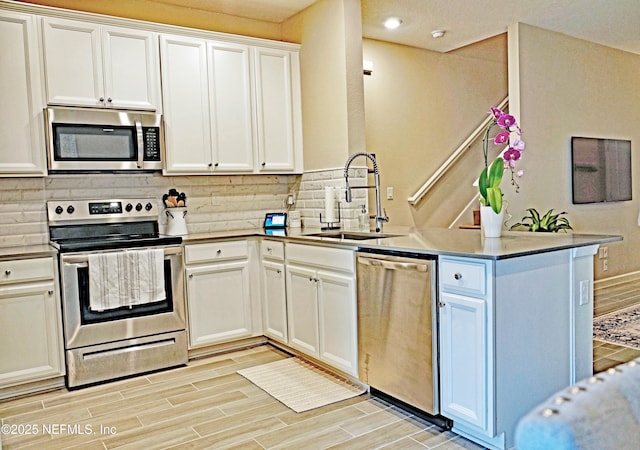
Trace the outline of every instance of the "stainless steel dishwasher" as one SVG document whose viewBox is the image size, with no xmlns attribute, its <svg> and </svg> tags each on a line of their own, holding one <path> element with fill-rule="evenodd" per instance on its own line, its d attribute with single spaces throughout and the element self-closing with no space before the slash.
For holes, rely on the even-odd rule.
<svg viewBox="0 0 640 450">
<path fill-rule="evenodd" d="M 435 286 L 435 272 L 436 262 L 434 258 L 408 257 L 391 254 L 369 253 L 358 251 L 357 256 L 358 349 L 359 376 L 362 381 L 368 384 L 374 394 L 381 393 L 435 417 L 439 412 L 438 379 L 436 318 L 434 314 L 436 293 Z"/>
</svg>

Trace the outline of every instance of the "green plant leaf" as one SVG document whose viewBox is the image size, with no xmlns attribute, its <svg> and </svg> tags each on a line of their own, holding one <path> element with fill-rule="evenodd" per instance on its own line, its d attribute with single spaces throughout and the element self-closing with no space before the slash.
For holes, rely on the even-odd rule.
<svg viewBox="0 0 640 450">
<path fill-rule="evenodd" d="M 494 188 L 498 188 L 501 182 L 503 176 L 504 170 L 504 161 L 502 157 L 497 157 L 492 164 L 489 170 L 489 186 Z"/>
<path fill-rule="evenodd" d="M 487 190 L 487 198 L 489 202 L 489 205 L 496 214 L 500 212 L 502 208 L 502 197 L 503 195 L 500 187 L 488 187 Z"/>
<path fill-rule="evenodd" d="M 487 203 L 486 202 L 487 197 L 488 177 L 488 168 L 485 167 L 481 173 L 480 175 L 478 185 L 479 183 L 479 189 L 482 199 L 484 199 L 483 204 Z M 489 205 L 484 205 L 487 206 Z"/>
</svg>

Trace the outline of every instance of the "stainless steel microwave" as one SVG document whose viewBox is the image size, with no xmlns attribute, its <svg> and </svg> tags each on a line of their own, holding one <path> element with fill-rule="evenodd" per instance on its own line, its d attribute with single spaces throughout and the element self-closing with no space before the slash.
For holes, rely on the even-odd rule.
<svg viewBox="0 0 640 450">
<path fill-rule="evenodd" d="M 90 109 L 59 107 L 52 107 L 45 110 L 48 153 L 48 168 L 50 173 L 90 172 L 155 171 L 162 170 L 162 160 L 164 139 L 162 115 L 150 112 L 146 112 L 106 109 Z"/>
</svg>

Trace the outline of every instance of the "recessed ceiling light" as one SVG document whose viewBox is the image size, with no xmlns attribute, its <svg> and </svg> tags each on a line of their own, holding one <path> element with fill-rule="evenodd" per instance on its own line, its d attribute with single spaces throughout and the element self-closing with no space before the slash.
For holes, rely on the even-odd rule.
<svg viewBox="0 0 640 450">
<path fill-rule="evenodd" d="M 440 38 L 444 36 L 446 32 L 445 30 L 435 30 L 431 32 L 433 38 Z"/>
<path fill-rule="evenodd" d="M 390 29 L 395 29 L 399 27 L 402 23 L 401 19 L 394 17 L 392 17 L 385 20 L 384 23 L 385 28 Z"/>
</svg>

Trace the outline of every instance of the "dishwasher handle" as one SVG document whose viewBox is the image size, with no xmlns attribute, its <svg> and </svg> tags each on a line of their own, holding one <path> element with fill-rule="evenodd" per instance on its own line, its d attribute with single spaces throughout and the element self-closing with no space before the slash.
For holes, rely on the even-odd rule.
<svg viewBox="0 0 640 450">
<path fill-rule="evenodd" d="M 429 263 L 417 262 L 419 260 L 413 260 L 398 258 L 391 259 L 383 258 L 364 257 L 360 256 L 358 258 L 358 263 L 360 264 L 392 270 L 400 270 L 422 272 L 428 272 Z"/>
</svg>

